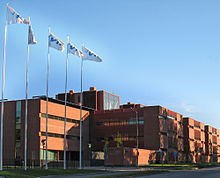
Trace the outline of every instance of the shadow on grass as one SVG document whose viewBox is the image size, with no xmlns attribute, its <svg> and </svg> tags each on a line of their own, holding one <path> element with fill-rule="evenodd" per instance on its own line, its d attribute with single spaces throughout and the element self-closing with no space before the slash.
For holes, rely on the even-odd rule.
<svg viewBox="0 0 220 178">
<path fill-rule="evenodd" d="M 170 171 L 163 170 L 165 171 L 161 170 L 153 170 L 151 171 L 139 171 L 128 173 L 123 173 L 111 175 L 101 176 L 92 177 L 95 178 L 110 178 L 119 177 L 123 177 L 138 176 L 150 175 L 157 174 L 166 173 Z"/>
</svg>

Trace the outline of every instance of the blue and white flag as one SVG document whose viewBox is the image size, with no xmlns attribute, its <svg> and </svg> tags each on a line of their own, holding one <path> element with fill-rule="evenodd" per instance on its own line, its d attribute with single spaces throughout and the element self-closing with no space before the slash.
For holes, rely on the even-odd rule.
<svg viewBox="0 0 220 178">
<path fill-rule="evenodd" d="M 83 58 L 85 60 L 89 60 L 97 62 L 102 62 L 102 59 L 93 52 L 84 46 L 82 46 Z"/>
<path fill-rule="evenodd" d="M 27 20 L 21 17 L 14 9 L 7 5 L 7 20 L 8 24 L 28 24 L 30 23 L 29 20 Z"/>
<path fill-rule="evenodd" d="M 36 44 L 37 42 L 34 35 L 31 24 L 29 24 L 29 29 L 28 40 L 28 44 Z"/>
<path fill-rule="evenodd" d="M 63 42 L 56 37 L 56 36 L 51 33 L 49 35 L 49 47 L 52 47 L 58 50 L 63 52 L 64 48 L 64 44 L 65 46 L 64 42 Z"/>
<path fill-rule="evenodd" d="M 67 47 L 67 52 L 77 56 L 81 58 L 82 56 L 82 51 L 81 51 L 75 47 L 72 43 L 68 42 Z"/>
</svg>

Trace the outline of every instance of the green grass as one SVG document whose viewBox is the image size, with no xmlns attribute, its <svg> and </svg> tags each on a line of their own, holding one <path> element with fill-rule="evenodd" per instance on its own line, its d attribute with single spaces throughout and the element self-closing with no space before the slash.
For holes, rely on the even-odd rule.
<svg viewBox="0 0 220 178">
<path fill-rule="evenodd" d="M 139 167 L 184 167 L 193 165 L 191 164 L 150 164 L 148 165 L 143 165 Z"/>
<path fill-rule="evenodd" d="M 152 164 L 140 166 L 141 167 L 151 167 L 164 168 L 162 169 L 166 168 L 169 168 L 179 170 L 191 170 L 205 168 L 211 167 L 220 166 L 220 163 L 191 163 L 189 164 Z"/>
<path fill-rule="evenodd" d="M 108 178 L 123 177 L 138 176 L 148 175 L 157 174 L 168 172 L 168 171 L 157 170 L 154 170 L 150 171 L 139 171 L 128 173 L 126 173 L 122 174 L 124 173 L 112 175 L 102 176 L 98 176 L 92 178 Z"/>
<path fill-rule="evenodd" d="M 75 169 L 65 169 L 67 170 L 59 169 L 47 169 L 49 170 L 41 169 L 29 169 L 25 171 L 22 169 L 10 169 L 6 170 L 0 171 L 0 176 L 3 176 L 7 178 L 9 177 L 20 178 L 24 177 L 27 178 L 33 178 L 42 176 L 55 175 L 66 175 L 70 174 L 87 173 L 94 173 L 105 172 L 107 171 L 95 170 L 87 170 L 81 169 L 83 170 Z"/>
</svg>

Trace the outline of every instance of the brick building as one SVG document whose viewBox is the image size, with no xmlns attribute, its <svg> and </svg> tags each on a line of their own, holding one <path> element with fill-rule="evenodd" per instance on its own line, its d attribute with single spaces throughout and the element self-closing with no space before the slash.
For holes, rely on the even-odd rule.
<svg viewBox="0 0 220 178">
<path fill-rule="evenodd" d="M 120 105 L 120 97 L 116 95 L 103 90 L 99 91 L 94 87 L 90 87 L 90 90 L 88 91 L 83 91 L 83 106 L 84 106 L 95 109 L 96 110 L 106 110 L 119 109 Z M 80 93 L 74 93 L 73 89 L 72 91 L 71 89 L 69 93 L 67 93 L 67 101 L 71 102 L 72 103 L 79 104 L 80 102 Z M 64 102 L 65 98 L 65 93 L 61 93 L 56 95 L 56 99 L 63 100 Z"/>
<path fill-rule="evenodd" d="M 108 144 L 108 147 L 116 147 L 118 140 L 122 140 L 122 146 L 127 147 L 131 147 L 135 148 L 137 145 L 137 134 L 138 136 L 138 148 L 150 150 L 157 150 L 158 153 L 162 153 L 163 157 L 159 156 L 160 161 L 172 162 L 177 161 L 184 161 L 183 151 L 184 151 L 182 115 L 172 111 L 160 106 L 153 106 L 131 105 L 131 109 L 127 105 L 121 107 L 121 109 L 106 111 L 96 111 L 94 120 L 95 120 L 94 132 L 95 132 L 93 143 L 93 149 L 97 151 L 102 151 L 105 144 Z M 137 126 L 138 128 L 138 135 L 137 132 Z M 138 119 L 137 121 L 136 116 Z"/>
<path fill-rule="evenodd" d="M 120 97 L 105 91 L 98 91 L 92 86 L 89 91 L 83 91 L 83 152 L 83 161 L 93 159 L 94 153 L 102 152 L 103 156 L 104 147 L 108 148 L 108 154 L 110 154 L 109 150 L 116 150 L 123 152 L 123 156 L 119 158 L 124 165 L 135 164 L 140 164 L 148 162 L 200 162 L 204 161 L 209 162 L 216 161 L 220 161 L 219 157 L 220 143 L 219 130 L 188 117 L 183 118 L 183 115 L 160 106 L 146 106 L 139 104 L 128 103 L 120 106 Z M 4 136 L 3 155 L 4 163 L 10 160 L 24 160 L 24 124 L 25 100 L 17 100 L 15 101 L 9 101 L 5 102 L 4 117 Z M 42 97 L 28 100 L 28 160 L 35 160 L 37 161 L 45 159 L 45 148 L 43 144 L 45 139 L 46 121 L 46 97 Z M 49 98 L 48 133 L 48 161 L 63 161 L 64 135 L 64 94 L 56 94 L 56 99 Z M 79 160 L 79 129 L 80 111 L 79 107 L 80 97 L 80 93 L 75 93 L 71 90 L 67 95 L 67 160 Z M 110 160 L 105 163 L 111 164 Z M 118 157 L 116 153 L 114 156 Z"/>
<path fill-rule="evenodd" d="M 8 101 L 4 103 L 4 132 L 3 136 L 4 140 L 3 151 L 3 159 L 5 163 L 16 160 L 24 160 L 24 129 L 25 107 L 25 100 L 18 100 L 14 101 Z M 45 139 L 46 123 L 46 97 L 41 97 L 43 98 L 31 99 L 28 100 L 28 120 L 27 155 L 27 159 L 38 162 L 45 159 L 45 147 L 43 143 Z M 49 98 L 48 107 L 48 160 L 51 161 L 59 160 L 63 160 L 64 140 L 64 102 L 59 100 Z M 67 152 L 67 160 L 79 160 L 79 130 L 80 110 L 78 105 L 67 103 L 67 117 L 66 128 L 67 140 L 66 144 Z M 89 135 L 89 124 L 90 114 L 93 110 L 83 106 L 83 152 L 84 160 L 88 160 L 89 155 L 88 151 Z"/>
<path fill-rule="evenodd" d="M 220 144 L 219 129 L 217 129 L 208 125 L 205 125 L 205 146 L 206 150 L 205 153 L 207 157 L 207 162 L 220 162 Z"/>
<path fill-rule="evenodd" d="M 202 123 L 191 118 L 187 117 L 185 117 L 184 119 L 183 117 L 184 133 L 184 148 L 186 155 L 186 161 L 189 162 L 203 162 L 206 160 L 205 155 L 206 151 L 205 142 L 205 125 Z"/>
</svg>

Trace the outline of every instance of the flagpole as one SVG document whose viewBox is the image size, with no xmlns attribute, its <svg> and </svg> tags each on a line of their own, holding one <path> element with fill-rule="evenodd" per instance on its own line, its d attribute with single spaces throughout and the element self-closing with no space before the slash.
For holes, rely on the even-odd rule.
<svg viewBox="0 0 220 178">
<path fill-rule="evenodd" d="M 82 85 L 83 71 L 83 57 L 81 57 L 82 61 L 81 59 L 81 87 L 80 102 L 80 169 L 82 169 L 82 105 L 83 99 L 82 96 L 83 98 L 82 93 L 82 87 L 83 83 Z"/>
<path fill-rule="evenodd" d="M 48 154 L 47 156 L 48 142 L 48 88 L 49 72 L 49 62 L 50 58 L 49 43 L 49 36 L 48 38 L 48 54 L 47 69 L 47 76 L 46 91 L 46 154 L 45 158 L 46 156 L 45 161 L 45 169 L 48 169 L 47 158 Z M 48 31 L 48 32 L 50 36 L 50 25 Z"/>
<path fill-rule="evenodd" d="M 5 79 L 5 72 L 6 56 L 6 48 L 7 32 L 7 22 L 8 24 L 7 20 L 8 16 L 6 11 L 6 16 L 5 33 L 4 46 L 3 59 L 2 76 L 2 92 L 1 109 L 1 139 L 0 156 L 0 171 L 4 170 L 3 169 L 3 124 L 4 108 L 4 95 Z M 7 6 L 8 8 L 8 4 L 7 2 Z"/>
<path fill-rule="evenodd" d="M 29 57 L 29 45 L 28 43 L 27 51 L 28 55 L 27 57 L 27 61 L 26 76 L 26 90 L 25 105 L 25 166 L 24 170 L 27 170 L 27 115 L 28 101 L 27 102 L 28 94 L 28 73 Z"/>
<path fill-rule="evenodd" d="M 65 113 L 64 128 L 64 169 L 66 169 L 66 111 L 67 97 L 67 79 L 68 65 L 68 48 L 67 46 L 67 50 L 66 63 L 66 72 L 65 87 Z M 67 37 L 67 44 L 68 46 L 69 38 L 69 34 Z"/>
<path fill-rule="evenodd" d="M 28 97 L 28 74 L 29 58 L 29 42 L 28 40 L 27 51 L 27 59 L 26 74 L 26 89 L 25 104 L 25 155 L 24 153 L 25 157 L 25 165 L 24 170 L 27 170 L 27 117 L 28 111 L 27 113 L 28 107 L 28 99 L 27 101 Z M 29 18 L 29 24 L 30 22 L 30 16 Z"/>
</svg>

